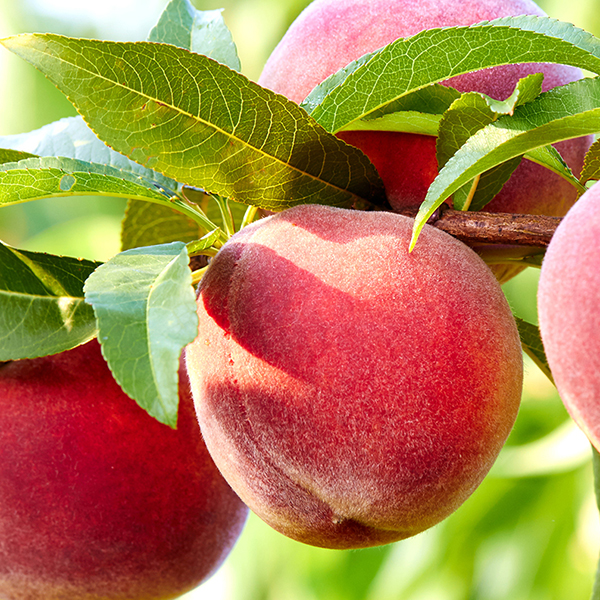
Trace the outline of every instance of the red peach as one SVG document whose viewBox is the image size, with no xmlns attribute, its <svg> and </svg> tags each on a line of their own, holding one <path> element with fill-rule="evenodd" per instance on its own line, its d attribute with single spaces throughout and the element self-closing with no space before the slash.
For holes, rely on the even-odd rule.
<svg viewBox="0 0 600 600">
<path fill-rule="evenodd" d="M 595 185 L 582 196 L 562 221 L 552 238 L 542 265 L 538 293 L 539 323 L 546 355 L 559 393 L 568 411 L 596 448 L 600 451 L 600 338 L 598 326 L 598 313 L 600 306 L 600 186 Z"/>
<path fill-rule="evenodd" d="M 0 597 L 7 600 L 154 600 L 174 598 L 193 588 L 213 573 L 225 558 L 242 529 L 248 511 L 221 476 L 208 454 L 199 430 L 184 369 L 180 371 L 180 405 L 177 431 L 153 419 L 121 391 L 106 365 L 96 341 L 57 355 L 9 363 L 0 367 Z"/>
<path fill-rule="evenodd" d="M 522 380 L 522 355 L 515 323 L 498 283 L 481 259 L 463 244 L 431 226 L 426 226 L 413 253 L 407 253 L 413 220 L 393 213 L 352 211 L 305 204 L 251 224 L 232 237 L 213 260 L 201 284 L 198 297 L 199 337 L 186 348 L 186 361 L 201 428 L 211 455 L 229 483 L 251 509 L 275 529 L 296 540 L 322 547 L 351 548 L 383 544 L 411 536 L 439 522 L 466 500 L 487 473 L 512 427 L 519 404 Z"/>
</svg>

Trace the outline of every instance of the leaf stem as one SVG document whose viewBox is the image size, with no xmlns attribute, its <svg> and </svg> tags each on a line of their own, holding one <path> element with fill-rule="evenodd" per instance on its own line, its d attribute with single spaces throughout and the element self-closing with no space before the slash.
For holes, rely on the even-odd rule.
<svg viewBox="0 0 600 600">
<path fill-rule="evenodd" d="M 171 202 L 173 208 L 189 217 L 197 223 L 204 229 L 207 231 L 211 231 L 218 228 L 200 209 L 190 205 L 187 201 L 179 197 L 175 197 Z"/>
<path fill-rule="evenodd" d="M 242 229 L 254 221 L 258 212 L 258 207 L 250 205 L 246 210 L 244 216 L 240 225 L 240 229 Z"/>
<path fill-rule="evenodd" d="M 211 196 L 215 201 L 219 208 L 225 231 L 228 237 L 231 237 L 235 232 L 235 224 L 231 210 L 229 204 L 228 198 L 221 196 L 217 194 L 211 194 Z"/>
<path fill-rule="evenodd" d="M 192 272 L 192 285 L 195 286 L 200 282 L 209 266 L 207 266 L 200 269 L 196 270 Z"/>
</svg>

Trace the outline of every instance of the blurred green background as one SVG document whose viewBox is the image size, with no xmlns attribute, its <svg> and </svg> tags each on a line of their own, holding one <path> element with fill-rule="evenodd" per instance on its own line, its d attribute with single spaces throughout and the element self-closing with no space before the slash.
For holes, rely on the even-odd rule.
<svg viewBox="0 0 600 600">
<path fill-rule="evenodd" d="M 442 524 L 412 539 L 381 548 L 359 551 L 330 551 L 308 547 L 282 537 L 252 515 L 241 538 L 227 562 L 209 582 L 184 597 L 188 600 L 579 600 L 589 599 L 600 543 L 600 526 L 593 496 L 589 445 L 568 417 L 554 389 L 537 368 L 527 360 L 523 404 L 515 429 L 492 472 L 469 500 Z M 33 202 L 0 210 L 0 239 L 18 247 L 104 260 L 119 251 L 119 230 L 124 204 L 122 200 L 78 197 Z M 0 36 L 33 31 L 48 31 L 76 36 L 123 40 L 143 40 L 156 21 L 168 0 L 0 0 Z M 76 111 L 38 72 L 6 51 L 0 49 L 0 135 L 26 132 Z M 232 0 L 215 3 L 195 0 L 198 9 L 225 8 L 224 16 L 236 41 L 245 75 L 257 79 L 265 60 L 291 21 L 308 4 L 308 0 Z M 551 16 L 571 22 L 600 36 L 600 13 L 596 0 L 541 0 L 537 3 Z M 536 323 L 535 297 L 538 272 L 530 269 L 503 287 L 517 315 Z"/>
</svg>

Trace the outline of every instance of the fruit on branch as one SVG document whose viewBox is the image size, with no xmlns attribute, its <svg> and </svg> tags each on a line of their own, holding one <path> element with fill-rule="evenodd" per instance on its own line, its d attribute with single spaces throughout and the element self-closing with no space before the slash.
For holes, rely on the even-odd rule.
<svg viewBox="0 0 600 600">
<path fill-rule="evenodd" d="M 582 196 L 570 210 L 557 229 L 548 247 L 542 266 L 538 291 L 539 324 L 545 351 L 559 394 L 571 416 L 586 434 L 596 449 L 600 450 L 600 368 L 598 314 L 600 307 L 600 256 L 598 251 L 600 236 L 600 186 L 596 184 Z"/>
<path fill-rule="evenodd" d="M 174 598 L 195 587 L 220 565 L 240 533 L 248 511 L 224 480 L 206 450 L 197 423 L 184 369 L 180 370 L 180 407 L 177 431 L 153 419 L 121 391 L 104 362 L 96 340 L 67 352 L 42 358 L 12 362 L 0 367 L 0 595 L 5 600 L 64 600 L 130 600 Z"/>
<path fill-rule="evenodd" d="M 233 236 L 214 258 L 200 286 L 198 299 L 199 337 L 186 348 L 186 362 L 203 436 L 218 468 L 248 506 L 275 529 L 299 541 L 323 547 L 348 548 L 374 546 L 405 538 L 431 527 L 454 511 L 474 490 L 490 468 L 513 425 L 520 399 L 522 376 L 521 349 L 515 323 L 497 281 L 479 257 L 464 244 L 428 225 L 411 255 L 407 251 L 413 220 L 390 212 L 364 212 L 304 204 L 258 221 Z"/>
<path fill-rule="evenodd" d="M 316 0 L 306 8 L 288 30 L 268 60 L 258 81 L 262 85 L 300 103 L 317 84 L 352 61 L 401 37 L 409 37 L 425 29 L 447 26 L 464 26 L 501 17 L 525 14 L 543 16 L 544 12 L 531 0 L 327 0 Z M 364 151 L 374 164 L 382 177 L 391 206 L 395 209 L 420 205 L 438 170 L 434 137 L 407 133 L 371 131 L 345 131 L 338 134 L 340 138 Z M 501 191 L 486 207 L 485 211 L 563 216 L 576 199 L 578 191 L 567 181 L 537 164 L 524 160 Z M 460 76 L 445 82 L 461 92 L 478 91 L 499 100 L 507 98 L 513 91 L 519 79 L 536 72 L 544 72 L 543 91 L 582 78 L 581 71 L 568 66 L 551 64 L 523 64 L 497 67 Z M 578 175 L 592 138 L 588 136 L 556 144 L 557 148 L 574 172 Z M 504 278 L 497 267 L 497 277 Z"/>
</svg>

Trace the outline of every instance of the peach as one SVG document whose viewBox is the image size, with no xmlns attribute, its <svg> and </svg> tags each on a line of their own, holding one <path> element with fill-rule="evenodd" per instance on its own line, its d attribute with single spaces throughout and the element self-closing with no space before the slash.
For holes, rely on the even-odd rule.
<svg viewBox="0 0 600 600">
<path fill-rule="evenodd" d="M 157 422 L 121 391 L 106 365 L 96 340 L 62 354 L 5 364 L 0 370 L 0 597 L 6 600 L 154 600 L 174 598 L 195 587 L 212 573 L 225 558 L 242 529 L 248 511 L 222 477 L 208 454 L 200 433 L 184 369 L 180 373 L 180 405 L 177 431 Z"/>
<path fill-rule="evenodd" d="M 304 204 L 266 218 L 236 233 L 214 258 L 200 286 L 198 298 L 199 336 L 186 348 L 186 362 L 203 436 L 218 468 L 247 505 L 272 527 L 292 538 L 313 545 L 332 548 L 368 547 L 402 539 L 429 528 L 450 514 L 473 492 L 493 463 L 511 429 L 519 405 L 522 379 L 522 357 L 516 325 L 498 284 L 482 260 L 468 247 L 433 227 L 426 226 L 414 252 L 407 253 L 413 220 L 390 212 L 364 212 Z"/>
<path fill-rule="evenodd" d="M 318 83 L 350 62 L 401 37 L 409 37 L 425 29 L 447 26 L 464 26 L 500 17 L 524 14 L 543 16 L 544 12 L 531 0 L 353 0 L 316 0 L 306 8 L 291 26 L 269 58 L 258 81 L 262 85 L 300 103 Z M 396 132 L 360 131 L 342 131 L 337 134 L 340 138 L 364 151 L 379 171 L 385 186 L 390 205 L 396 210 L 421 204 L 429 186 L 439 171 L 435 151 L 436 138 Z M 576 200 L 577 191 L 569 182 L 539 165 L 524 160 L 501 191 L 486 207 L 485 211 L 563 216 Z M 513 91 L 519 79 L 536 72 L 544 72 L 543 91 L 582 78 L 580 70 L 568 66 L 552 64 L 522 64 L 497 67 L 456 77 L 445 82 L 462 92 L 478 91 L 499 100 L 507 98 Z M 576 175 L 580 173 L 585 155 L 592 141 L 591 135 L 557 144 L 557 148 Z M 502 281 L 516 272 L 515 267 L 494 267 Z"/>
<path fill-rule="evenodd" d="M 600 236 L 600 187 L 596 184 L 582 196 L 570 210 L 557 229 L 551 241 L 542 265 L 538 293 L 539 323 L 544 347 L 558 391 L 567 409 L 575 421 L 586 434 L 596 449 L 600 450 L 600 338 L 598 326 L 598 312 L 600 308 L 600 256 L 598 252 Z"/>
</svg>

